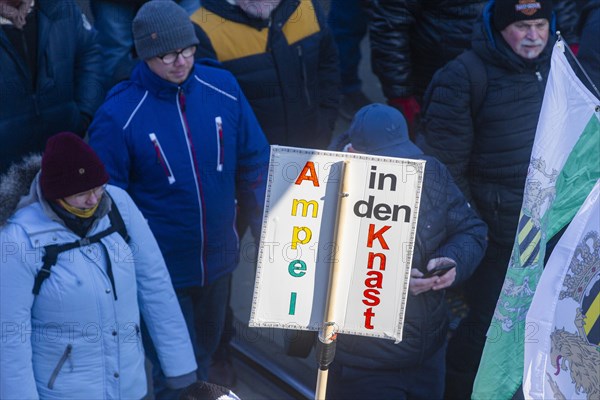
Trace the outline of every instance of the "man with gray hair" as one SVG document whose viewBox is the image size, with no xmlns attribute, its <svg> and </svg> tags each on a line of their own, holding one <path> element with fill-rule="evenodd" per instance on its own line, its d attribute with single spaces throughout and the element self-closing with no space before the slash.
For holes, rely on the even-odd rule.
<svg viewBox="0 0 600 400">
<path fill-rule="evenodd" d="M 492 0 L 485 7 L 481 20 L 475 28 L 472 40 L 472 49 L 449 63 L 435 74 L 425 94 L 422 121 L 417 142 L 427 154 L 433 155 L 445 163 L 468 200 L 489 227 L 489 244 L 483 261 L 465 285 L 465 294 L 470 310 L 449 342 L 447 360 L 446 392 L 444 398 L 469 398 L 488 330 L 507 269 L 515 237 L 523 196 L 523 191 L 550 64 L 554 27 L 553 0 Z"/>
<path fill-rule="evenodd" d="M 137 64 L 130 79 L 115 86 L 100 109 L 90 129 L 90 143 L 104 162 L 114 184 L 127 190 L 147 219 L 167 264 L 192 340 L 198 366 L 198 378 L 206 381 L 211 357 L 217 346 L 222 332 L 231 274 L 237 264 L 239 256 L 239 239 L 235 227 L 237 211 L 248 217 L 254 237 L 259 237 L 269 152 L 268 143 L 245 97 L 233 76 L 213 62 L 194 63 L 194 55 L 198 41 L 187 13 L 173 1 L 153 0 L 141 7 L 132 24 L 136 50 L 142 62 Z M 155 396 L 163 396 L 162 374 L 154 361 Z M 147 354 L 153 359 L 152 347 L 147 343 Z"/>
</svg>

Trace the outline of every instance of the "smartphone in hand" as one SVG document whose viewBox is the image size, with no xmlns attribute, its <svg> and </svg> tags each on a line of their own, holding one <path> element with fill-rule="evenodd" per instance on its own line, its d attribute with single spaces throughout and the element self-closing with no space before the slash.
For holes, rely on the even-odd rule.
<svg viewBox="0 0 600 400">
<path fill-rule="evenodd" d="M 445 261 L 444 263 L 437 266 L 431 270 L 425 272 L 422 278 L 429 278 L 435 276 L 441 276 L 443 275 L 451 269 L 455 267 L 456 267 L 456 263 L 452 261 Z"/>
</svg>

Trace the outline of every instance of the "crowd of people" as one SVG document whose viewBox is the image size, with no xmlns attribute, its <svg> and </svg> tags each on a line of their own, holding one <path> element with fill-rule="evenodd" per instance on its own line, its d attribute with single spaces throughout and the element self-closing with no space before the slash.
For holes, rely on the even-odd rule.
<svg viewBox="0 0 600 400">
<path fill-rule="evenodd" d="M 402 343 L 356 336 L 340 337 L 327 397 L 338 399 L 366 398 L 469 399 L 483 346 L 512 251 L 525 180 L 557 29 L 575 52 L 587 73 L 579 72 L 590 89 L 599 88 L 600 54 L 600 0 L 491 0 L 389 1 L 330 0 L 328 15 L 320 0 L 95 0 L 87 17 L 74 0 L 0 0 L 0 316 L 0 398 L 13 399 L 143 398 L 147 393 L 145 359 L 152 363 L 153 396 L 158 399 L 237 399 L 229 389 L 235 382 L 232 369 L 215 375 L 210 366 L 228 344 L 231 328 L 231 276 L 239 261 L 239 240 L 248 228 L 258 245 L 271 144 L 427 160 L 406 314 L 406 338 Z M 370 42 L 372 69 L 380 82 L 388 104 L 370 104 L 359 77 L 360 43 L 366 36 Z M 448 329 L 447 291 L 463 293 L 467 315 L 450 335 Z M 334 137 L 337 116 L 353 120 L 347 132 Z M 440 265 L 452 265 L 442 276 L 426 275 Z"/>
</svg>

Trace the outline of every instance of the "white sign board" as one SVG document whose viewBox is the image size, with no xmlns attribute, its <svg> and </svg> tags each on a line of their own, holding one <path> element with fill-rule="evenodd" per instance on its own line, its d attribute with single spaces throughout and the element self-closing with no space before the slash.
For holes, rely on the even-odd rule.
<svg viewBox="0 0 600 400">
<path fill-rule="evenodd" d="M 319 330 L 322 326 L 328 294 L 329 275 L 333 261 L 338 261 L 341 273 L 336 290 L 334 320 L 336 332 L 400 340 L 406 302 L 425 161 L 272 146 L 267 192 L 250 326 L 311 330 Z M 340 191 L 342 165 L 344 161 L 347 187 L 343 204 L 337 219 L 337 207 Z M 336 219 L 340 222 L 337 245 L 333 244 Z"/>
</svg>

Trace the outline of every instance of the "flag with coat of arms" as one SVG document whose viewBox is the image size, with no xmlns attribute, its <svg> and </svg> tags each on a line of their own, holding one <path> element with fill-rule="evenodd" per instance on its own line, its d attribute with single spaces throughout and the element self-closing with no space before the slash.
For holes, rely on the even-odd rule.
<svg viewBox="0 0 600 400">
<path fill-rule="evenodd" d="M 600 180 L 598 180 L 592 191 L 554 249 L 547 263 L 533 298 L 526 320 L 526 325 L 531 333 L 525 342 L 524 353 L 523 390 L 525 397 L 533 399 L 600 399 L 600 214 Z"/>
<path fill-rule="evenodd" d="M 524 191 L 524 197 L 515 241 L 504 284 L 488 332 L 485 346 L 473 391 L 472 399 L 511 399 L 523 382 L 524 345 L 535 331 L 535 325 L 526 325 L 526 316 L 543 269 L 547 242 L 571 221 L 600 177 L 600 100 L 590 93 L 573 71 L 564 52 L 566 44 L 559 40 L 553 49 L 550 72 L 539 119 Z"/>
</svg>

